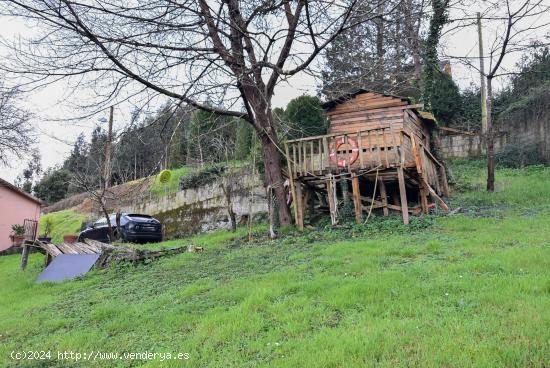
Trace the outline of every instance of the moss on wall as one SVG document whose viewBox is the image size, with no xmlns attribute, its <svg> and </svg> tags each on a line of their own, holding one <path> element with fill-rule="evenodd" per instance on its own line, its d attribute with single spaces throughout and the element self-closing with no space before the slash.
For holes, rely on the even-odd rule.
<svg viewBox="0 0 550 368">
<path fill-rule="evenodd" d="M 170 210 L 161 212 L 154 215 L 164 225 L 165 238 L 171 238 L 185 236 L 201 232 L 205 223 L 205 219 L 219 217 L 219 213 L 225 209 L 221 207 L 214 207 L 204 208 L 202 202 L 198 202 L 192 204 L 186 205 Z"/>
</svg>

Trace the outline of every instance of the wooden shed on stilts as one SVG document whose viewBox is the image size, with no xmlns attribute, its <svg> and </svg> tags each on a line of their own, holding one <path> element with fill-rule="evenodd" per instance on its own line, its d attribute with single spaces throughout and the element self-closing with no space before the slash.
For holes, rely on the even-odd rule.
<svg viewBox="0 0 550 368">
<path fill-rule="evenodd" d="M 444 164 L 432 154 L 432 133 L 436 126 L 436 122 L 432 115 L 420 110 L 423 105 L 413 104 L 409 99 L 362 89 L 323 104 L 330 122 L 328 134 L 285 141 L 285 151 L 287 159 L 287 174 L 293 199 L 293 210 L 298 228 L 303 229 L 306 210 L 312 211 L 316 208 L 328 208 L 333 224 L 337 224 L 339 199 L 351 195 L 356 221 L 363 222 L 364 213 L 375 210 L 387 217 L 391 211 L 400 211 L 404 223 L 408 224 L 410 214 L 428 213 L 431 207 L 438 206 L 445 211 L 449 210 L 442 197 L 448 195 L 448 186 Z"/>
</svg>

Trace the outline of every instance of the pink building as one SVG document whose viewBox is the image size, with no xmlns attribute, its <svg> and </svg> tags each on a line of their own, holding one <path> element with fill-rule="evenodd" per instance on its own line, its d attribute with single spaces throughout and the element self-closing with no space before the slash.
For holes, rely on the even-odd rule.
<svg viewBox="0 0 550 368">
<path fill-rule="evenodd" d="M 23 225 L 24 219 L 39 221 L 41 206 L 42 202 L 38 199 L 27 193 L 21 190 L 12 184 L 0 178 L 0 252 L 11 246 L 11 241 L 9 237 L 12 232 L 11 228 L 13 224 L 19 224 Z"/>
</svg>

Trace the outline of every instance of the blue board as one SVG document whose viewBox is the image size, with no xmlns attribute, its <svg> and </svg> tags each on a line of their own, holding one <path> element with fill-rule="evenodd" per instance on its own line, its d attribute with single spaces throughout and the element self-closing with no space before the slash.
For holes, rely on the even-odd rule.
<svg viewBox="0 0 550 368">
<path fill-rule="evenodd" d="M 48 281 L 53 282 L 57 282 L 72 279 L 82 275 L 88 272 L 99 258 L 100 254 L 62 254 L 55 257 L 52 262 L 48 265 L 38 277 L 36 281 L 41 282 Z"/>
</svg>

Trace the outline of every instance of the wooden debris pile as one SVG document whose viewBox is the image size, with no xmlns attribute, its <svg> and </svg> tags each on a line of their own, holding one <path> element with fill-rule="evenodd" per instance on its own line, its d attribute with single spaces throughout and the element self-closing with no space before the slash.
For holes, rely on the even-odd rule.
<svg viewBox="0 0 550 368">
<path fill-rule="evenodd" d="M 103 268 L 108 266 L 112 263 L 125 262 L 140 263 L 166 256 L 187 252 L 199 252 L 203 250 L 201 247 L 190 246 L 186 246 L 175 248 L 156 250 L 147 250 L 139 249 L 123 246 L 116 246 L 85 238 L 83 242 L 67 243 L 55 244 L 42 242 L 37 240 L 33 241 L 25 241 L 23 245 L 23 249 L 21 261 L 21 269 L 24 270 L 27 264 L 29 252 L 31 248 L 37 249 L 41 253 L 45 254 L 45 266 L 49 265 L 53 258 L 62 254 L 101 254 L 94 266 Z"/>
</svg>

